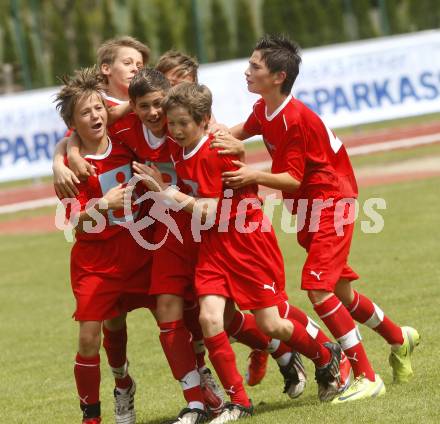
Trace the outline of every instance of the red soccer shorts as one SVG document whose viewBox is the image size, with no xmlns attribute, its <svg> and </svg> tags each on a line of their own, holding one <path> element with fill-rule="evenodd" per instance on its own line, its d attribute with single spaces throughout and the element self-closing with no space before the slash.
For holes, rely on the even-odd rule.
<svg viewBox="0 0 440 424">
<path fill-rule="evenodd" d="M 202 243 L 200 247 L 199 260 L 196 270 L 196 278 L 195 283 L 197 296 L 212 295 L 218 295 L 232 299 L 241 310 L 255 310 L 277 305 L 288 298 L 285 292 L 285 279 L 283 259 L 274 232 L 268 222 L 265 226 L 271 230 L 267 232 L 261 232 L 262 221 L 269 219 L 264 216 L 261 210 L 256 210 L 247 220 L 258 223 L 259 227 L 256 231 L 248 233 L 239 233 L 232 222 L 227 232 L 219 232 L 214 228 L 203 235 Z"/>
<path fill-rule="evenodd" d="M 310 210 L 307 216 L 304 227 L 297 235 L 299 244 L 306 249 L 308 255 L 302 271 L 302 279 L 301 288 L 304 290 L 322 290 L 330 292 L 334 292 L 336 284 L 340 279 L 355 280 L 360 277 L 348 266 L 348 259 L 354 227 L 354 223 L 348 224 L 339 229 L 342 235 L 337 234 L 335 222 L 335 206 L 322 209 L 317 231 L 310 231 Z M 348 205 L 344 211 L 344 219 L 348 214 L 353 212 Z"/>
<path fill-rule="evenodd" d="M 77 321 L 101 321 L 114 318 L 126 312 L 142 307 L 155 308 L 155 299 L 148 294 L 150 282 L 151 266 L 151 252 L 140 247 L 126 229 L 120 231 L 114 236 L 105 240 L 77 240 L 71 251 L 71 285 L 76 301 L 76 309 L 73 315 Z"/>
<path fill-rule="evenodd" d="M 192 302 L 196 301 L 194 289 L 195 267 L 197 262 L 199 246 L 201 244 L 195 242 L 191 232 L 191 215 L 182 211 L 170 215 L 175 219 L 183 240 L 183 244 L 178 240 L 172 232 L 168 230 L 164 224 L 156 223 L 155 236 L 155 243 L 159 243 L 165 239 L 164 243 L 158 250 L 154 251 L 153 259 L 151 285 L 149 295 L 171 294 L 182 297 L 188 302 Z"/>
</svg>

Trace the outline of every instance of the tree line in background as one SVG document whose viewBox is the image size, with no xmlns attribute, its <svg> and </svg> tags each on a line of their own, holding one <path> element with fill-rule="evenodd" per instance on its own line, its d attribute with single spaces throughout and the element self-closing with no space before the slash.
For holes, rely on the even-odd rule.
<svg viewBox="0 0 440 424">
<path fill-rule="evenodd" d="M 102 41 L 120 35 L 132 35 L 149 46 L 152 51 L 152 61 L 156 60 L 160 53 L 172 48 L 194 55 L 203 63 L 239 58 L 248 56 L 258 37 L 265 33 L 285 33 L 298 42 L 303 48 L 394 34 L 437 28 L 440 23 L 440 0 L 434 0 L 82 0 L 0 0 L 0 68 L 12 69 L 17 88 L 36 88 L 57 84 L 56 76 L 72 72 L 76 67 L 93 65 L 97 48 Z"/>
</svg>

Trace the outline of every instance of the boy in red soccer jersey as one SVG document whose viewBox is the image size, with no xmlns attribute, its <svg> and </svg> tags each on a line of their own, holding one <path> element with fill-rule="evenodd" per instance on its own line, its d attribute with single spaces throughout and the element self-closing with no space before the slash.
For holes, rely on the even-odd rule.
<svg viewBox="0 0 440 424">
<path fill-rule="evenodd" d="M 295 320 L 287 320 L 280 317 L 279 310 L 284 310 L 287 297 L 284 291 L 284 269 L 281 255 L 271 225 L 263 215 L 255 187 L 223 193 L 221 173 L 234 168 L 231 157 L 221 156 L 209 148 L 212 137 L 206 134 L 211 112 L 212 96 L 205 86 L 188 83 L 181 83 L 170 90 L 163 104 L 172 137 L 180 147 L 172 155 L 178 177 L 182 180 L 185 192 L 181 192 L 165 183 L 156 167 L 148 168 L 134 165 L 134 169 L 143 177 L 147 178 L 146 183 L 151 190 L 160 191 L 165 201 L 178 202 L 182 204 L 185 211 L 192 216 L 191 227 L 194 238 L 200 231 L 200 226 L 193 225 L 199 218 L 202 229 L 211 220 L 215 220 L 215 226 L 202 232 L 201 242 L 196 270 L 195 288 L 201 308 L 200 319 L 209 356 L 224 387 L 231 398 L 231 403 L 226 404 L 221 414 L 211 422 L 216 424 L 232 421 L 251 415 L 253 409 L 235 364 L 235 357 L 224 329 L 223 317 L 227 300 L 231 299 L 242 309 L 253 310 L 257 324 L 263 332 L 284 342 L 313 361 L 317 369 L 316 374 L 320 396 L 324 391 L 329 397 L 332 389 L 334 397 L 339 390 L 339 373 L 340 347 L 332 343 L 319 344 L 307 332 L 305 327 Z"/>
<path fill-rule="evenodd" d="M 183 310 L 184 305 L 183 300 L 190 287 L 190 282 L 177 293 L 166 283 L 169 279 L 173 280 L 180 276 L 176 271 L 179 267 L 175 257 L 168 254 L 171 245 L 181 249 L 180 243 L 176 238 L 175 243 L 179 246 L 174 246 L 173 237 L 164 223 L 156 221 L 154 242 L 159 249 L 154 250 L 151 281 L 155 281 L 150 290 L 150 294 L 157 297 L 156 319 L 160 330 L 160 341 L 174 378 L 180 382 L 187 405 L 180 413 L 176 422 L 197 423 L 207 419 L 207 411 L 205 411 L 205 400 L 211 406 L 221 406 L 222 400 L 214 390 L 219 385 L 213 384 L 214 392 L 207 396 L 207 387 L 203 385 L 204 391 L 201 390 L 202 375 L 196 366 L 196 356 L 192 346 L 190 330 L 194 331 L 191 327 L 185 326 Z M 130 147 L 136 155 L 138 161 L 145 164 L 158 166 L 164 180 L 173 185 L 177 183 L 176 174 L 170 156 L 169 142 L 167 136 L 166 118 L 160 104 L 171 86 L 163 74 L 157 70 L 144 68 L 131 81 L 129 88 L 130 105 L 134 112 L 111 126 L 110 133 Z M 174 295 L 178 295 L 174 303 L 169 299 Z M 212 384 L 216 381 L 211 376 Z M 191 264 L 185 264 L 185 268 Z"/>
<path fill-rule="evenodd" d="M 99 394 L 100 378 L 100 357 L 101 331 L 105 332 L 104 346 L 115 377 L 116 423 L 135 424 L 134 397 L 136 385 L 128 373 L 128 362 L 126 356 L 126 340 L 125 321 L 126 313 L 133 309 L 143 307 L 154 307 L 154 298 L 148 295 L 151 258 L 133 239 L 129 231 L 117 224 L 126 220 L 123 212 L 125 185 L 132 178 L 131 163 L 134 156 L 126 146 L 108 137 L 106 128 L 107 122 L 107 109 L 98 86 L 95 69 L 90 68 L 77 71 L 74 76 L 63 80 L 65 84 L 57 96 L 57 108 L 68 126 L 75 129 L 81 140 L 81 156 L 95 167 L 95 175 L 78 185 L 78 195 L 68 203 L 67 214 L 76 229 L 76 240 L 71 253 L 71 282 L 76 301 L 75 319 L 79 322 L 79 346 L 75 361 L 74 373 L 83 416 L 83 423 L 101 423 Z"/>
<path fill-rule="evenodd" d="M 159 59 L 155 68 L 163 73 L 169 81 L 172 87 L 183 82 L 198 83 L 198 69 L 199 65 L 196 59 L 183 53 L 178 51 L 171 50 L 164 53 Z M 301 363 L 301 358 L 296 353 L 293 358 L 288 359 L 285 354 L 279 356 L 275 349 L 271 354 L 277 361 L 280 366 L 280 370 L 285 380 L 285 391 L 290 397 L 295 398 L 299 396 L 303 392 L 306 382 L 306 375 L 303 367 Z M 250 386 L 258 385 L 262 380 L 266 374 L 267 364 L 269 353 L 267 349 L 253 349 L 249 355 L 249 360 L 247 370 L 245 375 L 246 381 Z M 204 358 L 204 350 L 203 339 L 193 341 L 198 353 L 198 357 Z M 316 324 L 309 319 L 309 327 L 313 333 L 319 334 L 320 330 L 316 326 Z M 290 360 L 296 361 L 296 375 L 292 375 L 292 366 L 289 371 L 288 365 Z M 236 322 L 235 327 L 240 328 L 243 324 L 239 322 L 232 321 L 232 328 Z M 215 125 L 216 121 L 213 115 L 211 115 L 210 126 Z"/>
<path fill-rule="evenodd" d="M 103 81 L 99 88 L 108 106 L 114 106 L 128 100 L 128 87 L 131 80 L 138 70 L 148 62 L 149 56 L 149 48 L 145 45 L 132 37 L 124 36 L 105 41 L 98 49 L 97 58 L 99 78 Z M 115 379 L 115 411 L 123 410 L 128 400 L 126 396 L 120 395 L 119 388 L 123 389 L 126 370 L 121 374 L 121 369 L 127 361 L 125 357 L 126 353 L 127 335 L 125 318 L 118 321 L 104 322 L 103 329 L 103 345 L 106 351 L 109 364 Z M 65 166 L 64 159 L 66 153 L 67 137 L 58 143 L 54 153 L 53 167 L 55 191 L 60 198 L 73 198 L 79 194 L 77 186 L 80 182 L 77 176 L 81 175 L 81 180 L 95 174 L 92 164 L 87 161 L 82 160 L 77 163 L 68 163 L 76 172 Z"/>
<path fill-rule="evenodd" d="M 129 100 L 128 93 L 128 87 L 131 80 L 138 70 L 148 63 L 150 51 L 148 47 L 134 38 L 126 36 L 116 38 L 107 40 L 98 48 L 97 57 L 97 64 L 102 81 L 102 94 L 106 101 L 106 105 L 110 107 L 121 104 Z M 75 170 L 76 174 L 70 169 L 64 166 L 63 159 L 66 152 L 66 147 L 67 139 L 63 139 L 57 144 L 54 154 L 53 173 L 54 171 L 54 185 L 58 196 L 65 197 L 74 197 L 77 193 L 76 185 L 79 181 L 78 176 L 82 176 L 86 177 L 93 174 L 93 168 L 85 162 L 80 162 Z M 67 134 L 70 135 L 70 129 Z"/>
<path fill-rule="evenodd" d="M 272 172 L 257 171 L 241 162 L 237 164 L 238 170 L 224 174 L 225 182 L 228 186 L 236 188 L 255 183 L 282 190 L 284 199 L 306 199 L 308 203 L 303 229 L 297 234 L 299 244 L 307 250 L 308 254 L 302 273 L 302 288 L 307 291 L 315 310 L 341 345 L 351 363 L 357 381 L 332 402 L 339 403 L 378 396 L 386 392 L 381 378 L 372 369 L 362 345 L 360 336 L 353 320 L 363 323 L 376 331 L 392 346 L 389 361 L 393 369 L 394 382 L 405 382 L 413 374 L 409 357 L 420 339 L 417 331 L 410 327 L 400 327 L 393 323 L 376 304 L 353 289 L 351 283 L 359 277 L 347 264 L 353 230 L 353 205 L 358 193 L 355 177 L 345 148 L 339 139 L 326 126 L 317 115 L 289 93 L 298 74 L 301 60 L 296 45 L 284 37 L 266 36 L 258 43 L 249 61 L 249 66 L 245 73 L 249 91 L 261 95 L 247 121 L 232 128 L 231 134 L 241 140 L 260 133 L 272 158 Z M 220 154 L 243 152 L 243 145 L 228 134 L 223 134 L 212 146 L 224 149 Z"/>
</svg>

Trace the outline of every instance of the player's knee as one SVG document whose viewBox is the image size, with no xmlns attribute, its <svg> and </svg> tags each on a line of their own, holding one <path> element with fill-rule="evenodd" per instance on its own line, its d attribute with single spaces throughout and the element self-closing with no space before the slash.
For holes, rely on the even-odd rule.
<svg viewBox="0 0 440 424">
<path fill-rule="evenodd" d="M 323 290 L 308 290 L 307 294 L 310 300 L 313 304 L 320 303 L 324 301 L 333 294 Z"/>
<path fill-rule="evenodd" d="M 350 280 L 342 279 L 337 283 L 335 290 L 335 294 L 345 306 L 346 306 L 350 305 L 353 301 L 354 297 L 354 292 L 352 288 Z"/>
<path fill-rule="evenodd" d="M 277 338 L 278 334 L 279 334 L 280 326 L 279 320 L 273 319 L 269 319 L 261 317 L 256 316 L 256 321 L 257 325 L 262 332 L 268 336 L 273 338 Z"/>
<path fill-rule="evenodd" d="M 99 334 L 91 333 L 80 334 L 79 341 L 79 353 L 84 356 L 93 356 L 98 354 L 100 346 L 101 339 Z"/>
<path fill-rule="evenodd" d="M 183 299 L 177 296 L 167 295 L 163 295 L 158 298 L 157 302 L 156 313 L 157 319 L 161 322 L 175 321 L 182 318 L 183 314 Z"/>
<path fill-rule="evenodd" d="M 202 310 L 200 313 L 199 320 L 200 324 L 205 335 L 209 334 L 213 332 L 221 331 L 223 327 L 223 321 L 221 316 L 211 311 L 206 310 Z"/>
</svg>

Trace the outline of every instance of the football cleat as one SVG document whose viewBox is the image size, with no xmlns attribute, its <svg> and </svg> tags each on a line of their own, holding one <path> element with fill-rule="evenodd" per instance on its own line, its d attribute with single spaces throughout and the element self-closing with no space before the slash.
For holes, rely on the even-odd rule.
<svg viewBox="0 0 440 424">
<path fill-rule="evenodd" d="M 249 355 L 249 359 L 248 368 L 245 377 L 246 381 L 249 386 L 254 386 L 259 384 L 263 379 L 266 373 L 268 359 L 269 355 L 266 351 L 257 349 L 253 349 Z"/>
<path fill-rule="evenodd" d="M 340 345 L 336 343 L 328 342 L 323 344 L 331 351 L 331 358 L 329 363 L 323 367 L 316 368 L 315 373 L 315 379 L 318 384 L 318 396 L 321 401 L 326 402 L 331 401 L 340 391 L 341 386 L 340 377 L 340 368 L 339 370 L 342 352 Z"/>
<path fill-rule="evenodd" d="M 101 419 L 100 417 L 97 417 L 93 418 L 84 419 L 81 424 L 99 424 L 101 423 Z"/>
<path fill-rule="evenodd" d="M 203 410 L 196 408 L 191 409 L 189 408 L 184 408 L 179 414 L 176 420 L 169 423 L 172 424 L 198 424 L 202 423 L 207 422 L 208 418 L 208 414 Z"/>
<path fill-rule="evenodd" d="M 136 390 L 136 385 L 133 379 L 132 386 L 127 390 L 122 391 L 117 388 L 114 389 L 115 409 L 115 420 L 116 424 L 135 424 L 136 420 L 136 415 L 134 407 L 134 397 Z"/>
<path fill-rule="evenodd" d="M 344 403 L 363 399 L 374 398 L 385 394 L 386 390 L 383 382 L 379 375 L 375 374 L 375 382 L 371 381 L 362 374 L 356 378 L 351 386 L 332 400 L 331 404 L 340 404 Z"/>
<path fill-rule="evenodd" d="M 306 374 L 300 355 L 296 352 L 292 350 L 292 355 L 289 363 L 285 366 L 279 366 L 280 373 L 282 374 L 285 383 L 283 393 L 286 393 L 289 397 L 293 399 L 299 397 L 303 392 L 305 388 L 307 380 Z"/>
<path fill-rule="evenodd" d="M 221 424 L 252 416 L 253 414 L 253 407 L 252 402 L 249 407 L 245 407 L 241 405 L 227 402 L 223 408 L 220 414 L 209 423 L 212 424 Z"/>
<path fill-rule="evenodd" d="M 350 362 L 344 352 L 342 350 L 341 354 L 340 369 L 340 388 L 339 392 L 342 392 L 348 388 L 350 384 L 351 380 L 351 366 Z"/>
<path fill-rule="evenodd" d="M 205 368 L 204 370 L 200 372 L 200 384 L 202 392 L 206 407 L 215 415 L 221 411 L 225 404 L 225 400 L 223 392 L 221 388 L 214 378 L 209 368 Z"/>
<path fill-rule="evenodd" d="M 400 383 L 407 382 L 412 377 L 413 373 L 411 362 L 411 356 L 414 349 L 420 342 L 420 335 L 414 328 L 408 327 L 401 327 L 404 340 L 403 344 L 399 346 L 392 346 L 390 355 L 389 356 L 389 363 L 393 370 L 393 381 L 396 383 Z"/>
</svg>

